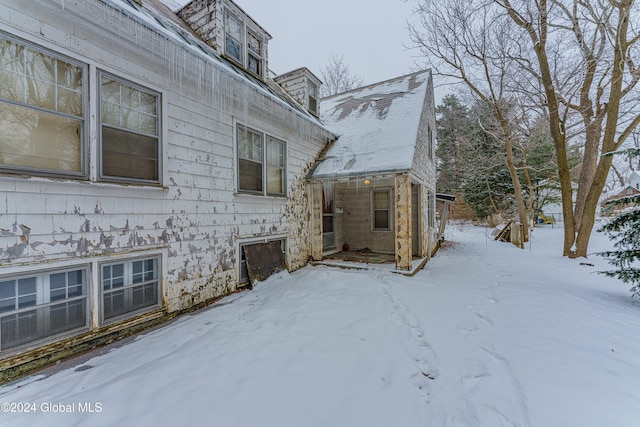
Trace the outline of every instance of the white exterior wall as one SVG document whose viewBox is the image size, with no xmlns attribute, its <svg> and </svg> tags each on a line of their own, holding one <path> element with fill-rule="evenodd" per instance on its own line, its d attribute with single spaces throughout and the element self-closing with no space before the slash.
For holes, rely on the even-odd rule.
<svg viewBox="0 0 640 427">
<path fill-rule="evenodd" d="M 435 215 L 436 170 L 435 161 L 436 119 L 435 121 L 435 105 L 432 82 L 430 82 L 423 106 L 418 132 L 416 148 L 414 156 L 411 179 L 422 186 L 421 200 L 424 211 L 422 228 L 424 241 L 422 246 L 429 257 L 434 246 L 437 229 L 435 226 L 435 219 L 429 225 L 429 215 Z M 432 141 L 429 141 L 428 129 L 431 129 L 432 137 Z M 429 144 L 433 144 L 431 150 L 429 150 Z"/>
<path fill-rule="evenodd" d="M 0 30 L 89 65 L 90 104 L 88 145 L 91 153 L 89 180 L 60 179 L 0 174 L 0 275 L 31 272 L 41 268 L 81 265 L 92 266 L 90 293 L 95 309 L 99 292 L 97 261 L 154 253 L 162 254 L 164 306 L 169 311 L 183 309 L 203 301 L 235 290 L 238 277 L 239 256 L 237 252 L 239 240 L 274 236 L 287 238 L 287 264 L 291 270 L 306 264 L 310 250 L 308 222 L 309 211 L 304 178 L 315 157 L 323 147 L 327 133 L 317 124 L 285 104 L 276 102 L 261 91 L 201 55 L 190 51 L 100 1 L 40 0 L 4 0 L 0 6 Z M 97 70 L 102 70 L 162 93 L 162 148 L 163 178 L 161 187 L 96 183 L 96 136 L 100 126 L 96 121 Z M 235 123 L 241 123 L 272 135 L 287 142 L 287 197 L 250 196 L 236 193 Z"/>
</svg>

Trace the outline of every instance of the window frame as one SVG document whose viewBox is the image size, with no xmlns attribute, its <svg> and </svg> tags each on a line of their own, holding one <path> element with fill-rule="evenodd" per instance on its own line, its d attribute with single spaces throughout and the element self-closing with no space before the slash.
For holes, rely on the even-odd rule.
<svg viewBox="0 0 640 427">
<path fill-rule="evenodd" d="M 224 51 L 226 56 L 236 62 L 240 64 L 244 64 L 245 60 L 246 52 L 246 27 L 244 23 L 236 14 L 232 13 L 229 9 L 225 9 L 224 14 Z M 227 48 L 228 40 L 229 37 L 234 41 L 239 44 L 241 50 L 239 59 L 230 54 Z M 240 35 L 245 39 L 241 40 L 237 40 L 231 32 L 229 22 L 230 19 L 235 21 L 240 27 Z"/>
<path fill-rule="evenodd" d="M 155 254 L 131 258 L 112 260 L 98 263 L 98 280 L 99 320 L 101 325 L 106 325 L 119 322 L 124 319 L 130 318 L 140 314 L 150 312 L 162 307 L 162 301 L 163 297 L 162 292 L 162 258 L 160 254 Z M 104 268 L 121 264 L 123 265 L 123 280 L 124 284 L 120 287 L 109 289 L 107 293 L 112 294 L 121 290 L 126 292 L 133 293 L 134 289 L 151 283 L 156 282 L 156 289 L 157 297 L 154 304 L 128 310 L 126 308 L 127 304 L 125 301 L 125 312 L 105 318 L 105 309 Z M 156 269 L 154 278 L 140 282 L 133 283 L 133 264 L 136 262 L 142 262 L 154 259 Z M 125 294 L 125 299 L 133 300 L 133 296 Z M 131 307 L 131 301 L 128 306 Z"/>
<path fill-rule="evenodd" d="M 391 231 L 392 227 L 392 201 L 391 199 L 392 195 L 391 189 L 376 189 L 371 191 L 371 227 L 372 231 Z M 380 228 L 376 227 L 376 211 L 387 211 L 387 228 Z M 388 207 L 385 209 L 377 209 L 375 206 L 375 200 L 376 194 L 381 194 L 386 192 Z"/>
<path fill-rule="evenodd" d="M 57 169 L 40 168 L 32 166 L 22 166 L 0 163 L 0 173 L 23 174 L 47 177 L 59 177 L 85 180 L 89 180 L 89 166 L 88 127 L 90 123 L 89 108 L 89 66 L 85 63 L 55 51 L 11 35 L 2 33 L 0 39 L 19 45 L 24 49 L 29 49 L 37 53 L 45 55 L 57 61 L 59 60 L 79 68 L 82 73 L 81 99 L 82 103 L 82 116 L 77 116 L 47 108 L 5 98 L 0 98 L 0 103 L 7 105 L 26 109 L 33 112 L 49 114 L 58 118 L 64 118 L 78 121 L 80 132 L 79 138 L 80 164 L 80 170 L 76 172 Z M 55 84 L 57 95 L 58 84 Z"/>
<path fill-rule="evenodd" d="M 12 352 L 23 348 L 57 340 L 61 336 L 70 335 L 80 331 L 89 330 L 91 326 L 91 274 L 89 264 L 77 265 L 26 273 L 20 273 L 0 276 L 0 282 L 16 282 L 15 286 L 19 287 L 18 281 L 28 279 L 35 279 L 35 292 L 21 295 L 35 296 L 35 304 L 22 307 L 18 307 L 11 310 L 0 312 L 0 319 L 10 316 L 17 316 L 35 312 L 36 331 L 36 337 L 19 343 L 4 349 L 0 337 L 0 354 Z M 66 305 L 65 309 L 69 311 L 69 303 L 85 300 L 79 304 L 84 312 L 83 324 L 52 332 L 52 307 Z M 68 292 L 70 287 L 67 275 L 65 281 L 65 297 L 61 299 L 52 299 L 52 293 L 56 288 L 52 288 L 52 275 L 65 274 L 81 272 L 83 279 L 80 283 L 82 294 L 69 296 Z M 3 297 L 0 301 L 7 301 L 13 298 L 18 305 L 20 296 L 18 289 L 13 297 Z M 0 321 L 0 330 L 3 328 Z M 43 331 L 47 333 L 40 336 Z"/>
<path fill-rule="evenodd" d="M 258 130 L 254 128 L 237 123 L 235 132 L 236 168 L 236 191 L 240 194 L 249 194 L 261 196 L 283 197 L 287 197 L 288 155 L 288 146 L 287 142 L 270 134 Z M 241 160 L 257 163 L 261 165 L 262 190 L 255 190 L 241 188 L 240 178 Z M 248 159 L 240 156 L 240 140 L 239 133 L 241 128 L 246 132 L 250 132 L 260 136 L 261 144 L 261 160 L 259 162 L 254 159 Z M 269 164 L 269 142 L 279 143 L 282 148 L 283 160 L 283 166 L 273 165 Z M 269 175 L 268 177 L 269 168 L 276 168 L 281 170 L 281 192 L 269 191 Z"/>
<path fill-rule="evenodd" d="M 246 18 L 226 7 L 223 13 L 224 20 L 224 39 L 223 46 L 224 56 L 236 64 L 240 66 L 249 73 L 264 81 L 266 72 L 265 67 L 265 39 L 259 33 L 259 31 L 255 31 L 249 27 L 246 22 Z M 227 38 L 229 37 L 240 46 L 241 50 L 240 55 L 240 60 L 228 52 L 227 45 Z M 237 22 L 241 28 L 241 34 L 242 40 L 238 40 L 230 31 L 229 18 Z M 260 52 L 257 55 L 249 46 L 249 39 L 252 35 L 259 43 L 259 48 Z M 252 55 L 258 62 L 258 73 L 254 72 L 250 67 L 250 59 Z"/>
<path fill-rule="evenodd" d="M 316 116 L 318 116 L 319 96 L 319 87 L 316 83 L 311 81 L 312 80 L 307 80 L 307 84 L 308 100 L 309 110 Z M 312 92 L 314 92 L 314 96 L 313 97 Z"/>
<path fill-rule="evenodd" d="M 264 73 L 264 40 L 253 31 L 247 29 L 246 44 L 246 52 L 247 57 L 246 62 L 246 67 L 249 72 L 263 79 Z M 250 37 L 254 37 L 259 44 L 259 52 L 255 52 L 252 48 L 251 50 L 249 42 Z M 257 72 L 253 71 L 250 66 L 251 57 L 258 61 L 258 68 Z"/>
<path fill-rule="evenodd" d="M 104 70 L 98 70 L 96 74 L 97 100 L 96 132 L 97 134 L 97 180 L 103 182 L 144 185 L 161 186 L 163 181 L 163 149 L 162 126 L 162 93 L 160 92 Z M 105 126 L 109 129 L 147 138 L 156 138 L 156 168 L 157 180 L 148 179 L 108 175 L 104 174 L 103 129 Z M 119 83 L 119 84 L 133 88 L 141 93 L 155 97 L 156 121 L 156 135 L 149 134 L 141 131 L 127 128 L 123 126 L 117 126 L 103 122 L 102 99 L 103 90 L 102 85 L 103 77 Z"/>
</svg>

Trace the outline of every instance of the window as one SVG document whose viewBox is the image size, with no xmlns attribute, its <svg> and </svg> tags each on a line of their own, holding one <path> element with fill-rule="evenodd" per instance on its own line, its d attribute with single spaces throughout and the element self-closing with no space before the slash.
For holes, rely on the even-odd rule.
<svg viewBox="0 0 640 427">
<path fill-rule="evenodd" d="M 244 54 L 243 50 L 244 46 L 244 28 L 243 23 L 230 13 L 227 10 L 225 17 L 226 22 L 225 25 L 226 32 L 225 43 L 225 51 L 227 55 L 239 63 L 244 64 Z"/>
<path fill-rule="evenodd" d="M 390 230 L 390 190 L 385 190 L 383 191 L 373 191 L 373 230 Z"/>
<path fill-rule="evenodd" d="M 266 138 L 267 150 L 266 149 L 267 160 L 267 192 L 270 194 L 285 194 L 286 163 L 286 147 L 284 142 L 272 137 L 268 136 Z"/>
<path fill-rule="evenodd" d="M 238 163 L 238 185 L 239 191 L 259 194 L 280 195 L 286 195 L 286 145 L 283 141 L 238 124 L 237 131 Z M 266 181 L 266 186 L 262 184 Z"/>
<path fill-rule="evenodd" d="M 240 260 L 239 283 L 248 283 L 249 279 L 244 248 L 246 246 L 258 243 L 264 243 L 272 241 L 279 241 L 281 245 L 281 249 L 284 257 L 286 260 L 286 239 L 269 239 L 262 241 L 255 241 L 253 242 L 240 244 L 239 250 L 240 252 Z"/>
<path fill-rule="evenodd" d="M 101 162 L 100 166 L 101 178 L 108 180 L 127 181 L 136 181 L 156 183 L 160 183 L 159 102 L 159 94 L 132 84 L 120 80 L 102 73 L 100 78 L 101 86 L 100 94 L 101 104 Z"/>
<path fill-rule="evenodd" d="M 310 111 L 315 115 L 317 115 L 317 111 L 318 101 L 317 103 L 318 95 L 318 86 L 314 83 L 309 80 L 308 81 L 308 101 L 309 107 L 308 105 L 309 111 Z"/>
<path fill-rule="evenodd" d="M 427 206 L 428 214 L 427 212 L 428 218 L 428 224 L 427 224 L 429 228 L 435 227 L 435 219 L 436 215 L 435 202 L 436 202 L 435 193 L 432 191 L 428 191 L 428 195 Z"/>
<path fill-rule="evenodd" d="M 262 76 L 262 42 L 257 36 L 250 32 L 248 32 L 248 62 L 247 66 L 248 70 L 258 76 Z"/>
<path fill-rule="evenodd" d="M 323 246 L 323 250 L 328 250 L 336 248 L 336 236 L 334 231 L 335 227 L 335 210 L 334 206 L 335 192 L 332 187 L 328 187 L 323 188 L 322 199 L 322 224 Z"/>
<path fill-rule="evenodd" d="M 244 22 L 229 11 L 225 11 L 225 54 L 231 59 L 258 77 L 263 77 L 263 39 L 251 30 L 246 29 Z"/>
<path fill-rule="evenodd" d="M 0 279 L 0 350 L 5 350 L 75 329 L 88 327 L 87 312 L 87 299 L 86 268 L 71 270 L 59 271 L 37 275 Z"/>
<path fill-rule="evenodd" d="M 237 133 L 238 145 L 239 171 L 239 188 L 246 191 L 259 192 L 263 192 L 262 144 L 262 134 L 238 125 Z"/>
<path fill-rule="evenodd" d="M 87 69 L 85 65 L 18 41 L 0 37 L 0 129 L 0 168 L 10 171 L 25 171 L 40 174 L 86 177 L 84 134 L 85 112 L 84 91 L 86 87 Z"/>
<path fill-rule="evenodd" d="M 136 260 L 112 264 L 102 265 L 101 270 L 102 296 L 102 319 L 106 321 L 124 315 L 159 306 L 160 302 L 159 259 L 155 257 L 146 259 Z"/>
</svg>

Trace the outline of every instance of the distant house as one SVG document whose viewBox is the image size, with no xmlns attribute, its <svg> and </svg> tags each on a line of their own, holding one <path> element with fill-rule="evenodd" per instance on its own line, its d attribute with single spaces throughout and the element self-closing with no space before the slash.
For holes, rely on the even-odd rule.
<svg viewBox="0 0 640 427">
<path fill-rule="evenodd" d="M 601 203 L 601 207 L 600 214 L 603 216 L 610 216 L 617 215 L 620 211 L 629 207 L 633 203 L 627 204 L 618 204 L 614 205 L 607 203 L 610 201 L 640 194 L 640 176 L 636 171 L 632 171 L 626 180 L 626 184 L 623 189 L 614 194 L 606 196 Z"/>
<path fill-rule="evenodd" d="M 436 243 L 435 199 L 435 113 L 432 77 L 430 71 L 422 71 L 354 90 L 321 100 L 321 119 L 338 137 L 315 164 L 308 178 L 312 186 L 312 257 L 318 261 L 325 254 L 341 249 L 345 242 L 352 249 L 368 249 L 374 252 L 395 254 L 397 269 L 411 270 L 413 260 L 428 257 Z"/>
<path fill-rule="evenodd" d="M 268 66 L 269 34 L 232 0 L 195 0 L 174 12 L 159 0 L 100 0 L 76 2 L 7 0 L 0 3 L 0 337 L 0 369 L 5 377 L 55 359 L 74 350 L 85 349 L 240 289 L 249 283 L 248 255 L 260 257 L 263 245 L 277 250 L 282 267 L 294 271 L 349 238 L 351 245 L 396 253 L 398 268 L 407 268 L 410 259 L 428 254 L 434 190 L 433 139 L 434 120 L 430 73 L 417 73 L 330 99 L 325 110 L 317 96 L 321 81 L 305 67 L 271 78 Z M 349 143 L 355 147 L 368 139 L 372 157 L 359 148 L 343 165 L 334 160 Z M 356 110 L 362 113 L 362 128 L 340 126 L 356 118 Z M 364 233 L 350 234 L 357 221 L 368 223 Z M 358 213 L 351 207 L 366 201 L 366 211 Z M 381 157 L 398 160 L 390 166 L 381 162 Z M 380 150 L 386 144 L 394 145 L 385 155 Z M 367 107 L 378 119 L 366 117 Z M 339 104 L 350 96 L 353 104 Z M 356 141 L 358 132 L 366 138 Z"/>
<path fill-rule="evenodd" d="M 640 175 L 636 172 L 634 171 L 633 170 L 627 179 L 627 188 L 630 187 L 637 190 L 640 190 Z"/>
</svg>

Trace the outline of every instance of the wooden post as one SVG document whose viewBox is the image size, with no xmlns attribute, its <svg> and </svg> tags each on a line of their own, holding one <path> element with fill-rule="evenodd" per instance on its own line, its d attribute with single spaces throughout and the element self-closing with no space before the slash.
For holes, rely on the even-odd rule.
<svg viewBox="0 0 640 427">
<path fill-rule="evenodd" d="M 404 270 L 411 270 L 412 264 L 411 207 L 411 181 L 408 174 L 396 175 L 395 182 L 395 246 L 396 268 Z"/>
</svg>

